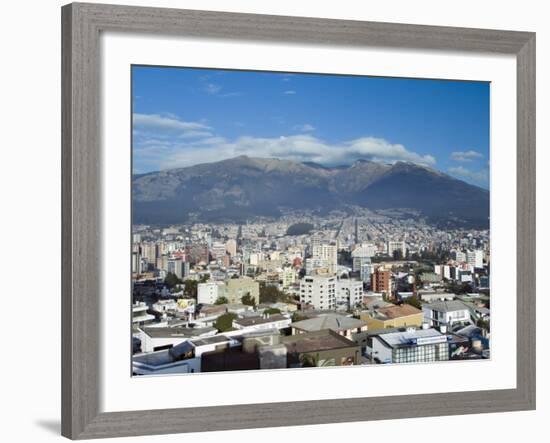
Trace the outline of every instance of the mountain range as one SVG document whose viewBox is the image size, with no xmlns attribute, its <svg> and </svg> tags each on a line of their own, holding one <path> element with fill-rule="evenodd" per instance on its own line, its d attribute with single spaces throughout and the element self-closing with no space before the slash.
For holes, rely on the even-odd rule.
<svg viewBox="0 0 550 443">
<path fill-rule="evenodd" d="M 436 224 L 458 227 L 487 228 L 489 223 L 489 191 L 457 179 L 434 169 L 408 162 L 388 164 L 365 160 L 359 160 L 350 165 L 332 167 L 272 158 L 258 158 L 240 156 L 230 159 L 180 168 L 134 175 L 132 181 L 133 223 L 164 224 L 182 223 L 190 220 L 206 222 L 232 222 L 239 223 L 258 216 L 276 217 L 293 210 L 305 210 L 326 213 L 332 210 L 347 210 L 357 206 L 373 210 L 388 209 L 414 209 L 429 221 Z"/>
</svg>

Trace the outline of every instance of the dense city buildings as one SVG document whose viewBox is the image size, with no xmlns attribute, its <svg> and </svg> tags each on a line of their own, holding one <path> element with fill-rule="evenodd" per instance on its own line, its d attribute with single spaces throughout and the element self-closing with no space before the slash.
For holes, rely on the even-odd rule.
<svg viewBox="0 0 550 443">
<path fill-rule="evenodd" d="M 358 214 L 350 218 L 339 213 L 313 217 L 295 212 L 276 219 L 253 218 L 246 223 L 194 223 L 166 226 L 134 225 L 131 263 L 134 304 L 132 310 L 133 349 L 133 373 L 139 375 L 207 372 L 229 370 L 272 369 L 311 366 L 430 362 L 490 357 L 490 248 L 488 230 L 445 229 L 401 213 L 357 209 Z"/>
</svg>

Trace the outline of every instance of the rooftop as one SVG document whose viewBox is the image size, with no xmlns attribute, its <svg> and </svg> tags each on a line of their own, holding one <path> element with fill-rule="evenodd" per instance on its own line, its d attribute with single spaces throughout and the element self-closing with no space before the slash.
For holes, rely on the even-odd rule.
<svg viewBox="0 0 550 443">
<path fill-rule="evenodd" d="M 224 343 L 228 342 L 231 340 L 229 338 L 223 335 L 215 335 L 215 336 L 197 339 L 190 340 L 191 344 L 192 344 L 197 347 L 198 346 L 202 346 L 211 344 Z"/>
<path fill-rule="evenodd" d="M 468 306 L 463 302 L 459 300 L 453 300 L 449 301 L 438 301 L 428 304 L 423 305 L 428 309 L 440 312 L 449 312 L 463 310 L 468 309 Z"/>
<path fill-rule="evenodd" d="M 408 304 L 403 304 L 401 305 L 394 305 L 377 308 L 376 312 L 387 319 L 394 319 L 402 317 L 420 314 L 422 313 L 422 311 Z"/>
<path fill-rule="evenodd" d="M 429 329 L 418 329 L 414 330 L 408 329 L 404 331 L 400 331 L 381 334 L 378 337 L 382 340 L 389 346 L 393 348 L 407 346 L 424 344 L 443 343 L 447 341 L 447 336 L 436 330 L 436 329 L 431 328 Z"/>
<path fill-rule="evenodd" d="M 199 328 L 163 327 L 142 327 L 144 333 L 153 338 L 160 338 L 181 337 L 186 338 L 199 337 L 206 334 L 217 332 L 217 329 L 210 327 Z"/>
<path fill-rule="evenodd" d="M 266 317 L 253 317 L 247 318 L 235 319 L 234 322 L 242 326 L 252 326 L 260 324 L 265 324 L 279 321 L 288 320 L 288 317 L 281 314 L 276 314 Z"/>
<path fill-rule="evenodd" d="M 361 320 L 336 314 L 323 314 L 316 317 L 291 323 L 291 327 L 308 332 L 330 329 L 336 331 L 347 330 L 364 327 L 368 324 Z"/>
<path fill-rule="evenodd" d="M 327 329 L 325 330 L 305 333 L 281 338 L 281 342 L 287 347 L 288 352 L 292 352 L 303 353 L 353 347 L 358 347 L 353 341 L 349 340 L 333 331 Z"/>
</svg>

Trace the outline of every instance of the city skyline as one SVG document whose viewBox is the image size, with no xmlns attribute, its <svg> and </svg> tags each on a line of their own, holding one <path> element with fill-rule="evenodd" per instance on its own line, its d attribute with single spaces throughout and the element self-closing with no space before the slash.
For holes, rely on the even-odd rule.
<svg viewBox="0 0 550 443">
<path fill-rule="evenodd" d="M 132 70 L 133 86 L 133 162 L 135 174 L 216 161 L 241 155 L 318 163 L 325 166 L 349 165 L 360 158 L 387 163 L 406 161 L 428 166 L 470 183 L 487 189 L 489 185 L 489 83 L 308 74 L 298 74 L 134 66 Z"/>
</svg>

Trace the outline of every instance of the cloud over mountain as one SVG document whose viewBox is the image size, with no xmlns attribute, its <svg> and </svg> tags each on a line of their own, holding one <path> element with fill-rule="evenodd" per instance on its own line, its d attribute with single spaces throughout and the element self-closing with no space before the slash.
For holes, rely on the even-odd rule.
<svg viewBox="0 0 550 443">
<path fill-rule="evenodd" d="M 300 134 L 271 137 L 242 136 L 232 140 L 213 135 L 213 129 L 201 122 L 186 122 L 170 116 L 134 114 L 134 158 L 139 158 L 136 172 L 188 166 L 231 158 L 242 155 L 258 157 L 286 159 L 298 162 L 312 162 L 328 166 L 353 163 L 356 159 L 367 159 L 391 164 L 401 160 L 423 165 L 433 165 L 437 162 L 432 155 L 423 155 L 408 149 L 403 145 L 389 142 L 385 139 L 367 136 L 339 142 L 328 142 L 309 133 L 314 129 L 312 125 L 306 124 L 293 128 L 300 130 Z M 159 149 L 155 157 L 155 146 Z"/>
</svg>

